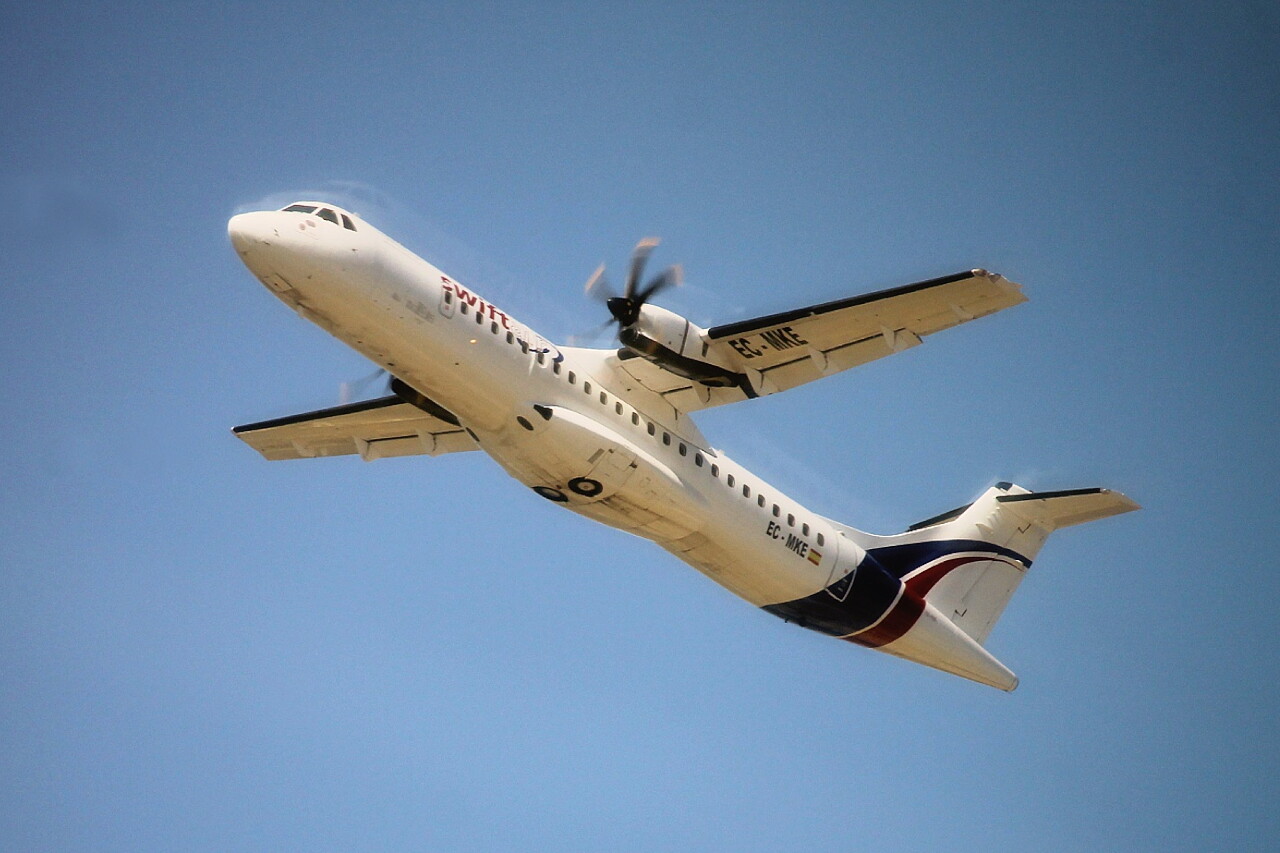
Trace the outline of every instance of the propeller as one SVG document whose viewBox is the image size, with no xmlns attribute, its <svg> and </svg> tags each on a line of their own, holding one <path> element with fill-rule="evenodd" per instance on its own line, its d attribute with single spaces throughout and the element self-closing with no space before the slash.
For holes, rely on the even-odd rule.
<svg viewBox="0 0 1280 853">
<path fill-rule="evenodd" d="M 386 368 L 379 368 L 372 373 L 353 382 L 344 382 L 339 385 L 339 404 L 344 405 L 351 402 L 356 398 L 362 395 L 367 387 L 387 373 Z"/>
<path fill-rule="evenodd" d="M 612 316 L 597 332 L 597 334 L 615 322 L 624 329 L 634 324 L 639 318 L 641 307 L 661 291 L 682 284 L 682 271 L 680 265 L 673 265 L 651 279 L 642 286 L 640 283 L 647 260 L 659 243 L 658 238 L 644 238 L 637 244 L 632 254 L 623 294 L 619 296 L 606 279 L 604 264 L 597 268 L 588 281 L 584 289 L 587 294 L 603 301 Z"/>
</svg>

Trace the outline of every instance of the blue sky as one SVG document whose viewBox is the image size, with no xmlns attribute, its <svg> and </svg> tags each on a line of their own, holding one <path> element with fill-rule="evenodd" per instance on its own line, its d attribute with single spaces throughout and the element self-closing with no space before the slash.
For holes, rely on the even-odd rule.
<svg viewBox="0 0 1280 853">
<path fill-rule="evenodd" d="M 542 4 L 46 4 L 0 10 L 0 184 L 4 190 L 0 541 L 0 839 L 20 850 L 698 850 L 1267 849 L 1277 833 L 1276 426 L 1280 18 L 1270 4 Z M 663 236 L 655 263 L 683 262 L 688 285 L 663 303 L 707 325 L 982 266 L 1022 283 L 1031 302 L 847 375 L 699 417 L 710 440 L 818 512 L 875 532 L 894 532 L 1008 479 L 1039 489 L 1102 485 L 1127 491 L 1145 510 L 1055 535 L 987 644 L 1023 678 L 1012 696 L 796 629 L 741 602 L 652 545 L 557 511 L 477 456 L 268 464 L 230 435 L 231 425 L 335 403 L 339 384 L 369 372 L 358 356 L 286 311 L 239 264 L 224 235 L 232 212 L 299 195 L 342 202 L 548 336 L 561 339 L 605 319 L 579 288 L 601 260 L 618 268 L 640 236 Z"/>
</svg>

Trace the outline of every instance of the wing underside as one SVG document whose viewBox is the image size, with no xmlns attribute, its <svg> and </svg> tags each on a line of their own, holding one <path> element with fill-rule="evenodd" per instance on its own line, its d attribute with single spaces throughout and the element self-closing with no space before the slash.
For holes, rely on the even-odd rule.
<svg viewBox="0 0 1280 853">
<path fill-rule="evenodd" d="M 614 367 L 629 374 L 635 381 L 663 397 L 680 411 L 689 412 L 786 390 L 921 344 L 923 337 L 1026 301 L 1018 286 L 1003 277 L 978 269 L 940 278 L 709 328 L 705 337 L 707 356 L 739 373 L 743 380 L 735 387 L 709 387 L 666 370 L 660 364 L 621 351 Z"/>
<path fill-rule="evenodd" d="M 395 395 L 382 398 L 235 427 L 233 433 L 270 460 L 279 460 L 344 455 L 359 455 L 366 461 L 389 457 L 424 454 L 431 456 L 478 449 L 478 445 L 458 424 L 428 413 Z"/>
</svg>

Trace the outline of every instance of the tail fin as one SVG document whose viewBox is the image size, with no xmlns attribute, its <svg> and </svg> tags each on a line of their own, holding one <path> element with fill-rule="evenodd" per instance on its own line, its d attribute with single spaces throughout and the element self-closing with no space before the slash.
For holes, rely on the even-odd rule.
<svg viewBox="0 0 1280 853">
<path fill-rule="evenodd" d="M 982 646 L 1050 532 L 1061 528 L 1140 508 L 1123 494 L 1102 489 L 1034 493 L 1009 483 L 999 483 L 973 503 L 925 521 L 896 536 L 874 536 L 840 526 L 844 534 L 866 549 L 866 558 L 902 581 L 902 592 L 878 625 L 845 638 L 851 641 L 1006 690 L 1015 689 L 1018 678 Z"/>
<path fill-rule="evenodd" d="M 871 550 L 882 563 L 896 564 L 903 581 L 975 641 L 983 644 L 1049 534 L 1059 529 L 1137 509 L 1138 505 L 1121 493 L 1099 488 L 1035 493 L 1009 483 L 998 483 L 970 505 L 916 525 L 900 536 L 882 538 L 883 545 Z"/>
</svg>

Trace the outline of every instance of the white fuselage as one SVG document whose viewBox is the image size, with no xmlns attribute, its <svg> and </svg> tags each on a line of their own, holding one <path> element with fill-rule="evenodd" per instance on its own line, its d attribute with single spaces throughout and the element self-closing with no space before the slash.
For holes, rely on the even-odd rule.
<svg viewBox="0 0 1280 853">
<path fill-rule="evenodd" d="M 243 261 L 282 301 L 454 414 L 482 448 L 514 478 L 579 514 L 652 540 L 756 606 L 799 599 L 826 588 L 861 563 L 865 552 L 833 523 L 809 511 L 708 445 L 691 423 L 646 390 L 623 386 L 617 372 L 605 364 L 609 351 L 558 348 L 362 220 L 354 230 L 311 216 L 288 212 L 255 212 L 233 217 L 228 230 Z"/>
</svg>

